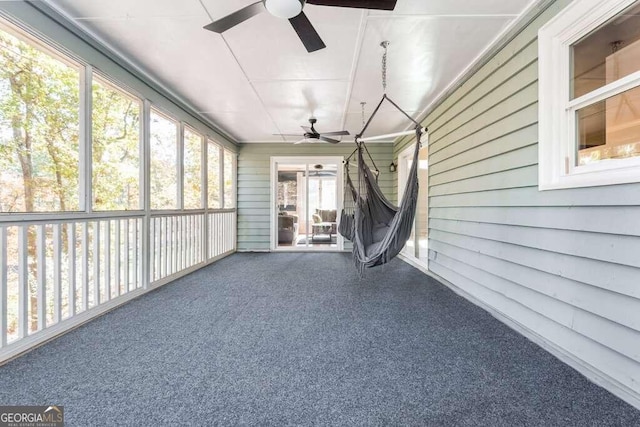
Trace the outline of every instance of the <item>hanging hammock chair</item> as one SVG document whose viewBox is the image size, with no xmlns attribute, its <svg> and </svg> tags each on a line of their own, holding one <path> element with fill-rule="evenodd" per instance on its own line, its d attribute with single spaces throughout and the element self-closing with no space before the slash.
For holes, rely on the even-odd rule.
<svg viewBox="0 0 640 427">
<path fill-rule="evenodd" d="M 341 214 L 339 229 L 340 234 L 353 243 L 353 260 L 360 274 L 363 274 L 365 267 L 373 267 L 387 263 L 399 253 L 405 245 L 412 232 L 418 197 L 418 156 L 421 145 L 422 126 L 409 116 L 385 95 L 364 128 L 356 138 L 357 149 L 344 162 L 346 182 L 345 189 L 345 204 Z M 364 142 L 359 140 L 385 99 L 389 101 L 415 124 L 416 145 L 403 196 L 399 206 L 395 206 L 385 197 L 377 182 L 379 172 Z M 350 160 L 355 154 L 357 158 L 358 173 L 356 186 L 352 180 L 349 172 Z M 375 169 L 374 173 L 365 161 L 365 152 Z"/>
</svg>

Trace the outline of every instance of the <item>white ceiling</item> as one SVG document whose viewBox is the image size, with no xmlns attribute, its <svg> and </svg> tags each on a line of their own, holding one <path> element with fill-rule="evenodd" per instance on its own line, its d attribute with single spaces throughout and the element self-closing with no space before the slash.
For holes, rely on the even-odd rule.
<svg viewBox="0 0 640 427">
<path fill-rule="evenodd" d="M 533 0 L 399 0 L 393 12 L 375 11 L 307 5 L 304 10 L 328 48 L 308 54 L 290 24 L 265 12 L 219 35 L 202 29 L 205 25 L 256 0 L 45 0 L 50 4 L 192 104 L 196 109 L 239 142 L 283 142 L 278 133 L 298 133 L 311 115 L 318 118 L 316 129 L 321 132 L 345 129 L 354 134 L 362 129 L 361 102 L 366 102 L 367 117 L 382 97 L 380 41 L 389 40 L 387 94 L 411 115 L 416 116 L 469 65 L 523 12 Z M 410 125 L 407 120 L 386 103 L 368 130 L 366 135 L 385 134 L 404 130 Z"/>
</svg>

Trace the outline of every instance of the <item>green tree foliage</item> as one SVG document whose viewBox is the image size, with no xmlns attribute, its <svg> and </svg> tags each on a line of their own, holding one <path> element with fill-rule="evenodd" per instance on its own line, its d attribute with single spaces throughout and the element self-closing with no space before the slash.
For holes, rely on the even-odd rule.
<svg viewBox="0 0 640 427">
<path fill-rule="evenodd" d="M 202 147 L 203 137 L 185 126 L 184 138 L 184 209 L 193 209 L 202 208 L 202 187 L 201 183 L 202 163 Z"/>
<path fill-rule="evenodd" d="M 208 173 L 207 177 L 208 181 L 208 207 L 211 209 L 217 209 L 221 208 L 220 203 L 220 147 L 209 139 L 208 143 L 207 156 Z"/>
<path fill-rule="evenodd" d="M 92 180 L 93 206 L 95 210 L 134 210 L 140 208 L 140 117 L 141 105 L 140 101 L 126 94 L 98 77 L 94 76 L 92 92 L 93 96 L 92 125 L 92 155 L 93 159 L 92 168 L 93 176 Z"/>
<path fill-rule="evenodd" d="M 79 169 L 78 165 L 79 103 L 79 70 L 11 35 L 0 31 L 0 170 L 0 212 L 33 212 L 79 210 Z"/>
<path fill-rule="evenodd" d="M 150 120 L 150 156 L 151 160 L 150 171 L 150 182 L 151 192 L 150 201 L 152 209 L 177 209 L 177 123 L 152 110 Z"/>
</svg>

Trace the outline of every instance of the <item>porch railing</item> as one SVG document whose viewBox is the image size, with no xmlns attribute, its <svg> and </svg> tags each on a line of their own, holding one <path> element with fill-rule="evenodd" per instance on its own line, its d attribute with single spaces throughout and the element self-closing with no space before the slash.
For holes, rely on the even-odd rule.
<svg viewBox="0 0 640 427">
<path fill-rule="evenodd" d="M 0 363 L 54 336 L 78 325 L 153 288 L 203 266 L 212 261 L 235 251 L 235 232 L 236 210 L 229 210 L 159 213 L 124 213 L 99 215 L 95 214 L 45 215 L 0 218 Z"/>
</svg>

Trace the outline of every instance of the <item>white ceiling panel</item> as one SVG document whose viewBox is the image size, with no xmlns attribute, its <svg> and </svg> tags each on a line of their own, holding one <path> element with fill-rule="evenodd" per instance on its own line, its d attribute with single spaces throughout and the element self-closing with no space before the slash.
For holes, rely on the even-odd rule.
<svg viewBox="0 0 640 427">
<path fill-rule="evenodd" d="M 259 107 L 241 112 L 233 111 L 226 112 L 222 111 L 214 113 L 204 113 L 204 116 L 224 129 L 233 129 L 236 137 L 241 141 L 257 141 L 261 142 L 268 141 L 277 141 L 282 142 L 282 138 L 271 135 L 279 132 L 273 123 L 271 118 L 263 109 Z"/>
<path fill-rule="evenodd" d="M 348 87 L 348 83 L 339 81 L 272 81 L 270 82 L 260 82 L 255 84 L 256 89 L 274 120 L 278 128 L 283 133 L 300 132 L 300 125 L 309 125 L 308 119 L 312 116 L 318 119 L 316 127 L 319 131 L 330 131 L 341 130 L 342 122 Z"/>
<path fill-rule="evenodd" d="M 384 51 L 380 46 L 380 41 L 387 40 L 392 44 L 388 47 L 387 68 L 387 95 L 406 111 L 420 111 L 440 92 L 451 82 L 452 78 L 463 70 L 496 35 L 497 31 L 507 26 L 511 19 L 504 17 L 491 16 L 472 20 L 466 17 L 452 17 L 425 19 L 419 17 L 387 20 L 375 19 L 368 21 L 363 46 L 361 51 L 351 99 L 349 106 L 349 113 L 360 110 L 360 102 L 365 101 L 368 108 L 373 109 L 382 94 L 381 59 Z"/>
<path fill-rule="evenodd" d="M 354 134 L 361 129 L 361 102 L 365 100 L 367 117 L 382 96 L 381 71 L 382 40 L 390 41 L 388 60 L 388 95 L 415 117 L 501 33 L 529 4 L 530 0 L 398 0 L 395 12 L 386 12 L 308 5 L 303 9 L 328 48 L 308 54 L 289 23 L 266 12 L 253 17 L 220 35 L 204 30 L 203 26 L 252 3 L 256 0 L 46 0 L 189 103 L 219 127 L 242 142 L 283 141 L 273 133 L 298 132 L 311 115 L 318 118 L 317 130 L 347 130 Z M 385 105 L 367 135 L 392 133 L 408 128 L 411 123 L 389 105 Z"/>
<path fill-rule="evenodd" d="M 110 19 L 126 19 L 145 18 L 168 17 L 176 19 L 183 17 L 202 16 L 202 8 L 197 0 L 183 0 L 179 1 L 171 0 L 158 0 L 148 1 L 126 0 L 56 0 L 54 3 L 64 9 L 70 17 L 77 18 Z"/>
<path fill-rule="evenodd" d="M 311 5 L 304 8 L 305 13 L 328 48 L 310 54 L 306 50 L 289 22 L 266 13 L 258 15 L 227 31 L 224 35 L 250 80 L 256 81 L 271 80 L 299 80 L 322 79 L 329 80 L 336 79 L 349 80 L 356 48 L 357 37 L 363 16 L 363 11 L 356 9 L 319 7 Z"/>
</svg>

